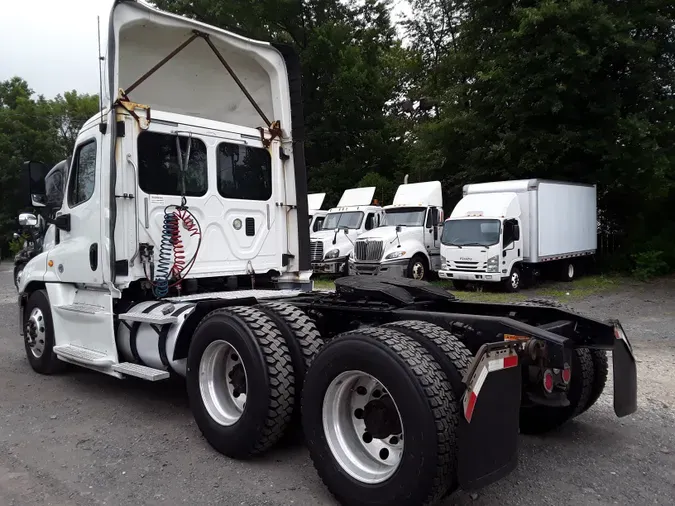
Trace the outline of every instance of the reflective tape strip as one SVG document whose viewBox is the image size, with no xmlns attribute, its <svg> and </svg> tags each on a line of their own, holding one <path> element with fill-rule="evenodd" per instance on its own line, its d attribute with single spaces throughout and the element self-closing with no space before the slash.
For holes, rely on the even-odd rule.
<svg viewBox="0 0 675 506">
<path fill-rule="evenodd" d="M 485 356 L 481 359 L 481 363 L 479 367 L 479 372 L 475 373 L 462 399 L 465 417 L 468 422 L 471 422 L 478 396 L 483 385 L 489 373 L 496 371 L 518 366 L 518 355 L 511 350 L 504 350 L 510 354 L 505 357 L 501 356 L 497 358 L 486 360 L 487 356 Z"/>
</svg>

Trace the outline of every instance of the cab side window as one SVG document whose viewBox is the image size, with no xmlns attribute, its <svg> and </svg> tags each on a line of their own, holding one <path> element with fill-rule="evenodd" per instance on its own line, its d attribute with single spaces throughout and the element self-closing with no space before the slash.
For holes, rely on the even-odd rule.
<svg viewBox="0 0 675 506">
<path fill-rule="evenodd" d="M 323 217 L 318 217 L 315 221 L 313 226 L 313 230 L 314 232 L 318 231 L 322 229 L 323 223 L 325 218 Z"/>
<path fill-rule="evenodd" d="M 68 192 L 68 205 L 72 208 L 89 200 L 94 193 L 95 185 L 97 145 L 95 138 L 78 146 L 74 156 L 73 167 L 69 183 Z"/>
<path fill-rule="evenodd" d="M 369 213 L 366 219 L 365 228 L 366 230 L 370 230 L 376 227 L 376 215 L 373 213 Z"/>
</svg>

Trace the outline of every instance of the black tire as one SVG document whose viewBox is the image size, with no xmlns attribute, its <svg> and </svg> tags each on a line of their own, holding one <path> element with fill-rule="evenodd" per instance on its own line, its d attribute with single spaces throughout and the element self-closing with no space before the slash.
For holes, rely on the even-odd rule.
<svg viewBox="0 0 675 506">
<path fill-rule="evenodd" d="M 462 379 L 467 371 L 473 359 L 473 355 L 457 336 L 437 325 L 425 321 L 415 320 L 407 320 L 390 323 L 382 326 L 382 328 L 390 328 L 402 333 L 414 339 L 428 351 L 440 366 L 450 383 L 458 398 L 464 390 Z"/>
<path fill-rule="evenodd" d="M 24 339 L 24 344 L 27 357 L 32 369 L 38 373 L 48 375 L 60 372 L 66 369 L 67 364 L 59 359 L 53 351 L 55 340 L 51 308 L 46 290 L 37 290 L 30 295 L 24 309 L 23 319 Z M 44 346 L 40 356 L 36 356 L 31 345 L 34 339 L 39 341 L 42 336 L 44 343 L 38 343 Z M 31 323 L 31 316 L 34 311 L 39 312 L 34 319 Z M 41 322 L 45 326 L 40 326 Z"/>
<path fill-rule="evenodd" d="M 575 279 L 576 271 L 576 266 L 574 262 L 570 260 L 571 261 L 563 261 L 561 264 L 560 279 L 565 282 L 571 282 Z"/>
<path fill-rule="evenodd" d="M 603 392 L 606 385 L 609 369 L 607 354 L 605 350 L 589 350 L 593 364 L 593 384 L 590 397 L 588 402 L 581 412 L 583 413 L 595 404 Z M 524 305 L 529 305 L 551 307 L 562 309 L 569 312 L 579 313 L 571 307 L 554 300 L 533 298 L 527 300 L 522 303 Z"/>
<path fill-rule="evenodd" d="M 468 285 L 468 281 L 457 280 L 453 280 L 452 283 L 455 289 L 461 291 L 466 289 Z"/>
<path fill-rule="evenodd" d="M 514 266 L 511 270 L 508 277 L 502 280 L 502 286 L 505 291 L 511 293 L 518 292 L 522 285 L 522 277 L 521 270 L 518 266 Z"/>
<path fill-rule="evenodd" d="M 247 458 L 264 452 L 276 443 L 282 436 L 290 421 L 295 400 L 294 374 L 291 354 L 282 335 L 272 320 L 261 311 L 250 307 L 231 307 L 213 311 L 204 318 L 196 329 L 189 349 L 186 382 L 191 409 L 197 425 L 208 442 L 219 452 L 233 458 Z M 231 426 L 220 424 L 209 414 L 200 390 L 200 365 L 203 354 L 209 345 L 216 341 L 224 341 L 234 347 L 245 369 L 246 377 L 246 404 L 240 418 Z"/>
<path fill-rule="evenodd" d="M 594 371 L 594 379 L 590 397 L 587 404 L 581 412 L 583 413 L 595 404 L 603 392 L 606 385 L 609 369 L 607 354 L 605 350 L 589 350 L 591 355 Z"/>
<path fill-rule="evenodd" d="M 300 421 L 301 401 L 302 388 L 306 373 L 315 357 L 321 348 L 324 342 L 314 322 L 301 310 L 296 307 L 286 303 L 276 302 L 267 302 L 255 306 L 261 311 L 265 313 L 275 324 L 281 333 L 289 349 L 293 365 L 295 384 L 295 405 L 293 415 L 294 420 Z M 300 427 L 300 423 L 291 425 Z"/>
<path fill-rule="evenodd" d="M 392 329 L 372 327 L 342 334 L 325 345 L 314 361 L 307 375 L 303 397 L 303 423 L 308 448 L 315 467 L 324 483 L 342 504 L 357 506 L 395 505 L 399 506 L 431 504 L 440 499 L 448 489 L 454 475 L 456 426 L 459 418 L 458 405 L 450 386 L 433 357 L 415 340 Z M 376 377 L 392 396 L 400 414 L 405 436 L 405 444 L 399 466 L 392 476 L 380 483 L 365 483 L 357 480 L 346 472 L 332 453 L 324 430 L 323 413 L 324 397 L 329 386 L 336 377 L 345 371 L 360 371 Z"/>
<path fill-rule="evenodd" d="M 572 375 L 567 396 L 570 403 L 569 406 L 563 407 L 533 406 L 521 407 L 520 414 L 520 431 L 525 434 L 541 434 L 555 429 L 582 413 L 586 408 L 591 397 L 594 383 L 594 369 L 590 351 L 588 349 L 580 348 L 573 351 L 571 369 Z"/>
<path fill-rule="evenodd" d="M 427 258 L 423 255 L 418 253 L 411 258 L 408 264 L 406 271 L 406 277 L 412 279 L 423 280 L 427 279 L 429 270 L 428 265 Z"/>
</svg>

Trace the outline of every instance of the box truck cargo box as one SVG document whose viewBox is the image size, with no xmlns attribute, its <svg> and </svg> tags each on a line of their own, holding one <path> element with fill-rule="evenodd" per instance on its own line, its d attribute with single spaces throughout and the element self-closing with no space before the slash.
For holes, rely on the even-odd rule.
<svg viewBox="0 0 675 506">
<path fill-rule="evenodd" d="M 463 198 L 457 205 L 444 225 L 441 253 L 442 266 L 439 276 L 453 281 L 459 289 L 469 282 L 501 282 L 509 290 L 519 290 L 524 276 L 537 276 L 544 270 L 557 272 L 563 280 L 572 280 L 575 276 L 580 258 L 594 255 L 597 248 L 597 224 L 596 189 L 594 185 L 534 179 L 465 185 Z"/>
</svg>

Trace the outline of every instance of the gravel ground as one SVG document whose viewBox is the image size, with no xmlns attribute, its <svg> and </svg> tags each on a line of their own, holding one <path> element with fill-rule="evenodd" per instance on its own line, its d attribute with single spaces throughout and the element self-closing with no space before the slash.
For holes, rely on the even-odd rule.
<svg viewBox="0 0 675 506">
<path fill-rule="evenodd" d="M 77 369 L 60 376 L 46 378 L 33 373 L 25 358 L 16 323 L 16 294 L 11 280 L 10 265 L 0 264 L 0 478 L 0 505 L 176 505 L 186 503 L 193 505 L 314 505 L 335 504 L 315 474 L 304 446 L 290 444 L 251 462 L 239 462 L 225 458 L 211 449 L 201 436 L 192 419 L 183 385 L 179 382 L 146 383 L 132 380 L 122 381 Z M 519 469 L 499 482 L 472 494 L 460 492 L 448 497 L 443 506 L 473 504 L 477 505 L 640 504 L 672 504 L 675 496 L 675 330 L 675 279 L 644 285 L 623 285 L 613 294 L 597 295 L 570 304 L 578 310 L 600 318 L 619 317 L 631 339 L 639 362 L 639 412 L 620 420 L 613 415 L 611 387 L 592 409 L 557 432 L 541 437 L 521 437 Z"/>
</svg>

